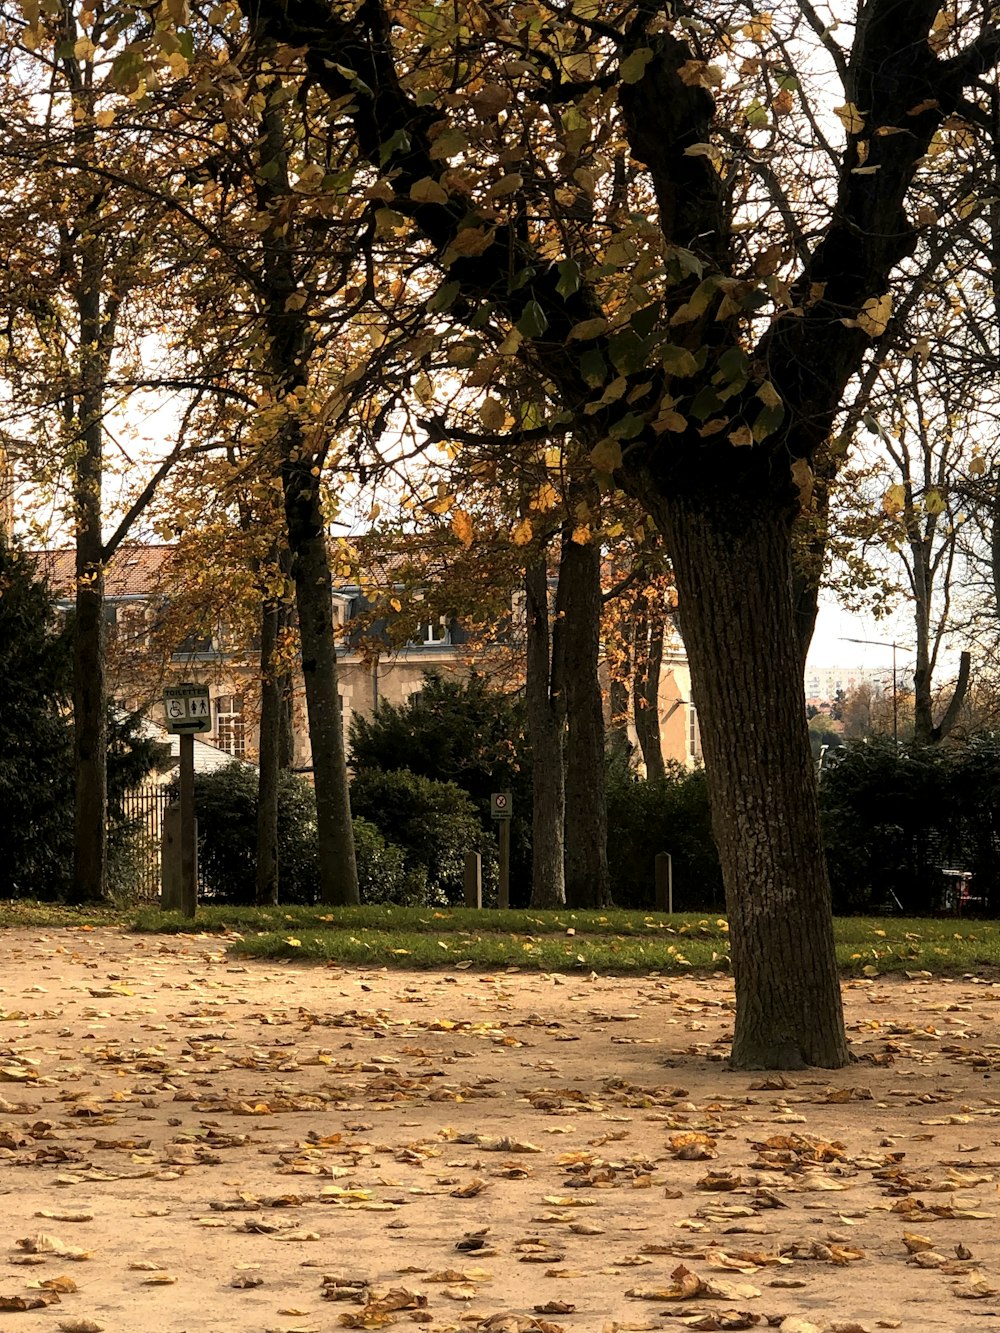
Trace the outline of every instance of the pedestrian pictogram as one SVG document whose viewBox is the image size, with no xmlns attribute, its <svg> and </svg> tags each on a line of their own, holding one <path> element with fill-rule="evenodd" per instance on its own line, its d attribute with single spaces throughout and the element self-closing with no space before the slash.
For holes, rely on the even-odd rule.
<svg viewBox="0 0 1000 1333">
<path fill-rule="evenodd" d="M 164 689 L 164 701 L 168 732 L 172 734 L 192 734 L 212 731 L 210 693 L 208 685 L 182 684 Z"/>
</svg>

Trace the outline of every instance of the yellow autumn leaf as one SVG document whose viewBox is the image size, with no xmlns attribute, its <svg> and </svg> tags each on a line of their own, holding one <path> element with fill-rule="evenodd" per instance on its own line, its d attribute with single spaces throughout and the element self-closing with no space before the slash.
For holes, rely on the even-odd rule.
<svg viewBox="0 0 1000 1333">
<path fill-rule="evenodd" d="M 892 297 L 890 293 L 885 293 L 880 296 L 869 298 L 864 304 L 859 312 L 857 319 L 857 325 L 872 338 L 881 336 L 886 330 L 892 311 Z"/>
<path fill-rule="evenodd" d="M 473 542 L 473 525 L 471 517 L 466 511 L 456 508 L 451 515 L 451 530 L 466 549 L 470 548 Z"/>
<path fill-rule="evenodd" d="M 569 340 L 575 340 L 586 341 L 599 336 L 607 330 L 608 326 L 607 320 L 602 317 L 595 317 L 587 320 L 581 321 L 572 327 L 567 335 Z"/>
<path fill-rule="evenodd" d="M 531 503 L 531 507 L 541 512 L 546 512 L 552 510 L 559 504 L 560 499 L 559 494 L 553 485 L 545 481 L 538 489 Z"/>
<path fill-rule="evenodd" d="M 849 102 L 843 105 L 833 108 L 834 113 L 843 123 L 849 135 L 857 135 L 863 132 L 865 125 L 865 120 L 855 103 Z"/>
<path fill-rule="evenodd" d="M 774 16 L 770 13 L 761 13 L 742 27 L 742 34 L 753 41 L 762 41 L 771 29 Z"/>
<path fill-rule="evenodd" d="M 791 467 L 792 480 L 798 490 L 801 503 L 806 507 L 812 498 L 814 475 L 808 460 L 800 458 L 794 461 Z"/>
<path fill-rule="evenodd" d="M 769 381 L 764 381 L 757 391 L 757 397 L 767 408 L 775 408 L 782 405 L 782 399 L 772 383 Z"/>
<path fill-rule="evenodd" d="M 604 473 L 611 473 L 622 465 L 622 454 L 620 442 L 609 436 L 599 442 L 590 452 L 590 460 L 595 470 Z"/>
<path fill-rule="evenodd" d="M 484 428 L 489 431 L 496 431 L 502 429 L 506 420 L 506 409 L 504 405 L 499 399 L 492 397 L 487 397 L 479 410 L 479 418 Z"/>
<path fill-rule="evenodd" d="M 448 202 L 448 194 L 438 182 L 431 177 L 424 177 L 414 183 L 409 192 L 411 200 L 420 203 L 426 203 L 443 204 Z"/>
<path fill-rule="evenodd" d="M 516 525 L 512 532 L 512 539 L 515 545 L 520 547 L 528 544 L 532 541 L 533 535 L 533 527 L 530 518 L 525 517 Z"/>
</svg>

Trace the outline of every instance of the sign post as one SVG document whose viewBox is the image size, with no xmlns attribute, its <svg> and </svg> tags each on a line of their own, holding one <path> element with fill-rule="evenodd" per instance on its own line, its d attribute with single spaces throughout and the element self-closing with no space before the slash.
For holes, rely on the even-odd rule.
<svg viewBox="0 0 1000 1333">
<path fill-rule="evenodd" d="M 655 902 L 657 911 L 673 914 L 673 888 L 672 853 L 657 853 L 654 860 L 655 892 Z"/>
<path fill-rule="evenodd" d="M 179 735 L 180 765 L 180 819 L 181 909 L 184 916 L 192 919 L 196 916 L 197 898 L 197 851 L 194 803 L 194 734 L 211 731 L 211 713 L 209 686 L 186 683 L 163 690 L 168 733 Z"/>
<path fill-rule="evenodd" d="M 491 817 L 498 823 L 499 857 L 498 907 L 502 910 L 509 908 L 510 833 L 512 814 L 511 792 L 506 791 L 491 793 Z"/>
</svg>

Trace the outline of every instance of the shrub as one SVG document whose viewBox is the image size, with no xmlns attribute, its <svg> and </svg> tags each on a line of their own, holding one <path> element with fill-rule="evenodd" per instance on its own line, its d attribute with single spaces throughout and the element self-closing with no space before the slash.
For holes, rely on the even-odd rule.
<svg viewBox="0 0 1000 1333">
<path fill-rule="evenodd" d="M 374 716 L 353 715 L 350 734 L 350 765 L 359 777 L 371 771 L 390 772 L 404 770 L 435 781 L 455 783 L 472 798 L 486 841 L 492 841 L 491 792 L 510 790 L 515 813 L 511 833 L 511 882 L 512 886 L 531 884 L 532 763 L 525 735 L 525 709 L 522 697 L 501 692 L 475 673 L 462 680 L 447 679 L 428 671 L 421 690 L 400 706 L 384 702 Z"/>
<path fill-rule="evenodd" d="M 980 736 L 963 749 L 896 744 L 891 739 L 876 737 L 849 743 L 820 780 L 820 805 L 835 912 L 875 911 L 900 907 L 912 915 L 941 910 L 946 884 L 942 869 L 955 866 L 975 872 L 973 893 L 991 895 L 999 867 L 993 799 L 1000 787 L 1000 750 L 994 737 Z"/>
<path fill-rule="evenodd" d="M 195 775 L 195 799 L 199 830 L 199 869 L 203 892 L 214 902 L 243 905 L 252 904 L 255 898 L 258 780 L 257 769 L 235 762 L 212 773 Z M 284 903 L 312 905 L 319 900 L 319 883 L 315 796 L 312 786 L 286 771 L 279 778 L 278 813 L 279 898 Z M 353 819 L 360 895 L 365 903 L 421 904 L 427 901 L 426 873 L 408 867 L 405 852 L 385 838 L 375 824 L 363 818 Z M 170 791 L 176 800 L 176 785 Z"/>
<path fill-rule="evenodd" d="M 61 621 L 50 589 L 30 557 L 0 538 L 0 677 L 4 682 L 5 706 L 0 713 L 0 842 L 4 855 L 4 872 L 0 886 L 5 897 L 59 898 L 71 888 L 74 784 L 73 758 L 71 620 Z M 109 886 L 112 892 L 128 891 L 135 879 L 131 845 L 133 832 L 124 817 L 122 799 L 126 789 L 139 783 L 160 760 L 166 748 L 141 736 L 139 716 L 109 716 L 108 784 Z"/>
<path fill-rule="evenodd" d="M 413 871 L 407 870 L 405 853 L 400 847 L 386 840 L 376 825 L 363 817 L 356 816 L 353 821 L 358 877 L 362 904 L 428 905 L 427 874 L 421 867 Z"/>
<path fill-rule="evenodd" d="M 675 911 L 723 910 L 724 900 L 721 871 L 712 833 L 706 781 L 704 770 L 690 771 L 672 761 L 662 779 L 642 780 L 615 764 L 608 776 L 608 839 L 612 897 L 617 906 L 650 909 L 654 906 L 654 857 L 660 852 L 670 852 L 673 865 Z"/>
<path fill-rule="evenodd" d="M 199 838 L 199 875 L 203 890 L 213 901 L 234 904 L 252 904 L 255 897 L 258 780 L 256 768 L 236 762 L 216 771 L 195 776 L 195 800 Z M 286 771 L 279 777 L 278 822 L 279 887 L 282 902 L 310 904 L 318 898 L 318 883 L 315 799 L 310 785 Z M 176 783 L 171 787 L 171 798 L 177 799 Z"/>
<path fill-rule="evenodd" d="M 352 812 L 377 826 L 386 840 L 393 842 L 404 851 L 407 875 L 425 875 L 428 895 L 450 903 L 462 902 L 464 859 L 466 850 L 485 850 L 484 860 L 490 859 L 491 841 L 483 831 L 477 810 L 469 795 L 454 783 L 437 781 L 403 770 L 388 772 L 367 770 L 355 775 L 351 789 Z"/>
</svg>

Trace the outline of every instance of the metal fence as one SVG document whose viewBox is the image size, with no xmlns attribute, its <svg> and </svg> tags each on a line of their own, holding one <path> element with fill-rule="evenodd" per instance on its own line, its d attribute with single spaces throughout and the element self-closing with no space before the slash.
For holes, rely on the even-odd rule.
<svg viewBox="0 0 1000 1333">
<path fill-rule="evenodd" d="M 126 793 L 122 805 L 126 834 L 123 843 L 122 855 L 127 864 L 123 868 L 123 876 L 131 881 L 132 891 L 139 897 L 152 901 L 159 897 L 161 878 L 161 856 L 163 813 L 169 802 L 167 788 L 151 784 L 144 784 Z"/>
</svg>

